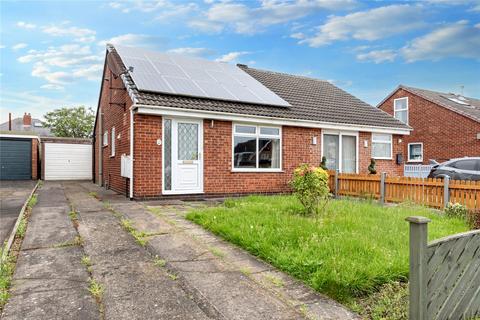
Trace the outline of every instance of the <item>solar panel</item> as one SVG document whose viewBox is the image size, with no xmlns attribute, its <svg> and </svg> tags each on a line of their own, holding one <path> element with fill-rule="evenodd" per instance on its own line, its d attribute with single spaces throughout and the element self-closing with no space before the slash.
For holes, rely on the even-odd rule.
<svg viewBox="0 0 480 320">
<path fill-rule="evenodd" d="M 236 66 L 218 62 L 172 54 L 160 53 L 137 48 L 118 46 L 114 46 L 126 68 L 134 67 L 130 73 L 138 90 L 161 93 L 174 94 L 197 97 L 278 106 L 289 106 L 291 105 L 241 69 Z"/>
</svg>

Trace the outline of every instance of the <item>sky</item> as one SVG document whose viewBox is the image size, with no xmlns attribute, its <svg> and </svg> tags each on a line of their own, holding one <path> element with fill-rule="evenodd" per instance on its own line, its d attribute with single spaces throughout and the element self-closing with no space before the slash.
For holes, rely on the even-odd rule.
<svg viewBox="0 0 480 320">
<path fill-rule="evenodd" d="M 97 106 L 106 43 L 143 47 L 148 49 L 196 56 L 228 63 L 243 63 L 251 67 L 295 74 L 327 80 L 372 105 L 376 105 L 400 84 L 446 92 L 462 93 L 466 96 L 480 98 L 480 0 L 427 0 L 416 2 L 341 0 L 301 0 L 225 1 L 207 0 L 195 2 L 166 0 L 148 1 L 0 1 L 0 122 L 7 121 L 9 111 L 17 118 L 28 112 L 40 120 L 45 113 L 57 108 L 84 105 L 95 110 Z"/>
</svg>

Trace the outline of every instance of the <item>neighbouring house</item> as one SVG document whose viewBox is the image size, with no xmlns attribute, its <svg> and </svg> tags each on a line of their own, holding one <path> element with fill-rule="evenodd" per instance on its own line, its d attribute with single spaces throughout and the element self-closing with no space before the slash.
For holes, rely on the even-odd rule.
<svg viewBox="0 0 480 320">
<path fill-rule="evenodd" d="M 237 195 L 252 193 L 273 193 L 289 191 L 288 183 L 295 168 L 302 163 L 320 164 L 322 156 L 326 156 L 329 168 L 352 173 L 366 173 L 372 157 L 377 159 L 377 169 L 396 176 L 404 171 L 402 165 L 396 161 L 404 148 L 402 140 L 411 131 L 410 127 L 384 112 L 365 103 L 327 81 L 251 68 L 245 65 L 232 65 L 177 55 L 154 52 L 136 48 L 107 45 L 106 56 L 94 132 L 94 179 L 97 183 L 133 198 L 156 198 L 174 195 L 199 194 L 203 196 Z"/>
<path fill-rule="evenodd" d="M 12 119 L 10 112 L 8 121 L 0 124 L 0 132 L 5 134 L 10 133 L 17 133 L 30 134 L 38 136 L 53 136 L 49 128 L 44 127 L 43 123 L 40 119 L 32 118 L 30 113 L 25 113 L 21 119 L 20 117 Z"/>
<path fill-rule="evenodd" d="M 381 102 L 378 107 L 413 128 L 410 135 L 404 137 L 402 153 L 406 155 L 405 164 L 428 164 L 431 159 L 440 162 L 453 158 L 469 156 L 480 156 L 480 100 L 456 94 L 439 92 L 400 85 Z"/>
</svg>

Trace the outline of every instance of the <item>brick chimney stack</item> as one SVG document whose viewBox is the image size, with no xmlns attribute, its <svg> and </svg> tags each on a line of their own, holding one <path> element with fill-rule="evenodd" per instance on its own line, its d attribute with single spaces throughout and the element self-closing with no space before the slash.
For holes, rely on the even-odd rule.
<svg viewBox="0 0 480 320">
<path fill-rule="evenodd" d="M 32 122 L 31 114 L 29 113 L 25 113 L 23 117 L 23 125 L 26 126 L 31 126 Z"/>
</svg>

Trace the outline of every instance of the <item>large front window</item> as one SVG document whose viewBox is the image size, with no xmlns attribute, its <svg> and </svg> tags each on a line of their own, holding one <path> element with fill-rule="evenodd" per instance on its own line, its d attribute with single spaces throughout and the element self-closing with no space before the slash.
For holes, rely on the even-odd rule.
<svg viewBox="0 0 480 320">
<path fill-rule="evenodd" d="M 357 136 L 347 133 L 325 133 L 323 136 L 323 154 L 326 158 L 326 165 L 329 170 L 338 170 L 345 173 L 356 173 L 357 165 Z"/>
<path fill-rule="evenodd" d="M 281 129 L 277 127 L 270 127 L 247 125 L 239 124 L 235 124 L 233 130 L 233 169 L 241 171 L 246 170 L 273 171 L 280 170 L 281 166 Z"/>
</svg>

